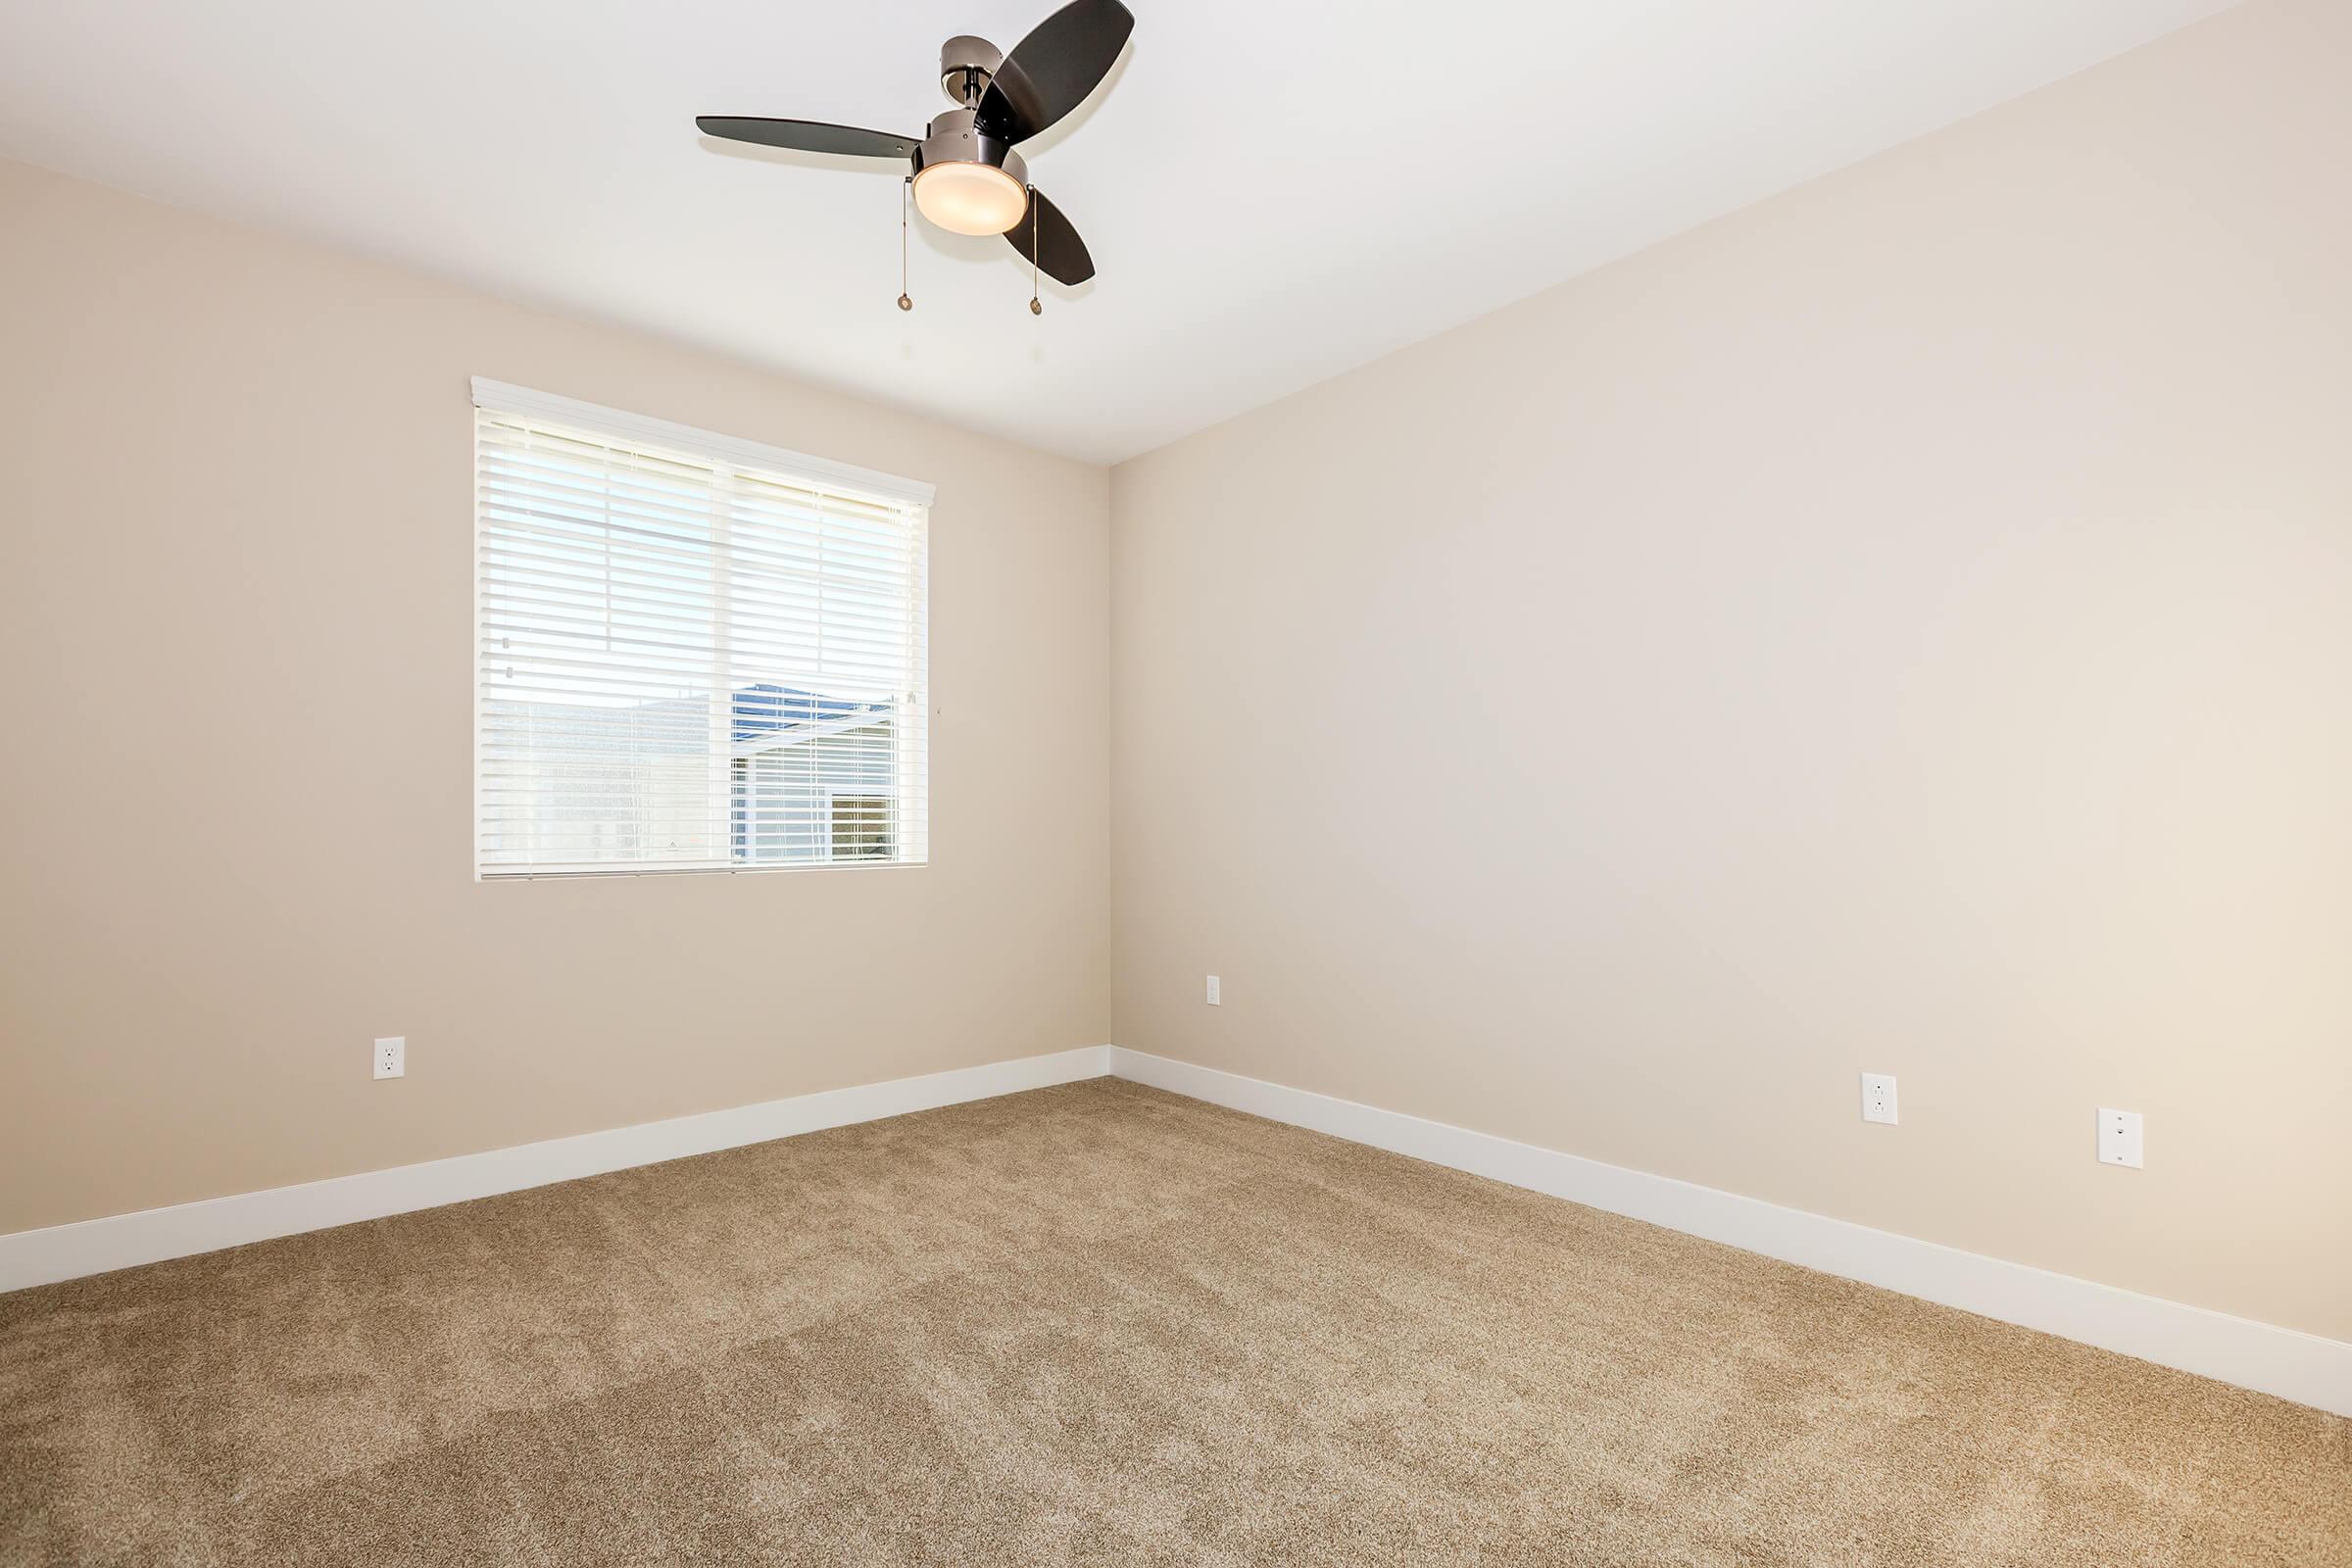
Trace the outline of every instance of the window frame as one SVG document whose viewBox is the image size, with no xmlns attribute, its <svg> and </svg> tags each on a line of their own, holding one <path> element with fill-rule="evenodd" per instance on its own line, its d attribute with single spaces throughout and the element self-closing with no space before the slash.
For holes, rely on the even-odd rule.
<svg viewBox="0 0 2352 1568">
<path fill-rule="evenodd" d="M 582 878 L 921 868 L 930 860 L 928 828 L 930 694 L 929 510 L 937 491 L 930 483 L 477 376 L 472 378 L 469 414 L 473 466 L 468 541 L 472 564 L 472 639 L 477 651 L 467 663 L 471 697 L 470 856 L 475 882 L 519 882 Z M 827 858 L 803 861 L 737 860 L 731 803 L 727 825 L 727 858 L 648 864 L 590 862 L 514 865 L 486 863 L 483 849 L 485 699 L 479 644 L 485 630 L 481 416 L 484 412 L 551 424 L 621 445 L 734 468 L 756 469 L 830 494 L 911 509 L 914 534 L 911 580 L 916 648 L 919 758 L 893 761 L 891 821 L 894 851 L 905 841 L 909 854 L 838 859 L 831 858 L 831 790 L 825 796 Z M 918 769 L 924 826 L 902 839 L 909 767 Z M 732 779 L 737 759 L 715 740 L 709 762 L 720 778 Z"/>
</svg>

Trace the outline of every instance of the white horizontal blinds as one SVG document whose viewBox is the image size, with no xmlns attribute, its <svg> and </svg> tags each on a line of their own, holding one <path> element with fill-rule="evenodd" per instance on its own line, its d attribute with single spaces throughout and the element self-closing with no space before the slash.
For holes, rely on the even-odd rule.
<svg viewBox="0 0 2352 1568">
<path fill-rule="evenodd" d="M 911 500 L 860 493 L 828 477 L 738 461 L 724 448 L 702 453 L 484 403 L 477 410 L 477 868 L 485 875 L 919 862 L 927 854 L 926 509 Z"/>
</svg>

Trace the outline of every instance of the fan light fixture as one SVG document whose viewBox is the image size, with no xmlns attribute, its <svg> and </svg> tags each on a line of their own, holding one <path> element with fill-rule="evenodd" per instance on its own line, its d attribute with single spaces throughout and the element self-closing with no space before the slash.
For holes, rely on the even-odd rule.
<svg viewBox="0 0 2352 1568">
<path fill-rule="evenodd" d="M 950 162 L 927 165 L 913 178 L 913 195 L 918 211 L 933 223 L 955 233 L 977 236 L 1001 234 L 1012 228 L 1026 211 L 1028 200 L 1025 186 L 1000 168 L 978 162 Z"/>
<path fill-rule="evenodd" d="M 978 123 L 976 112 L 966 109 L 947 112 L 931 121 L 925 138 L 913 148 L 911 159 L 914 203 L 924 218 L 942 228 L 963 235 L 997 235 L 1012 230 L 1029 208 L 1026 162 L 1007 142 Z"/>
</svg>

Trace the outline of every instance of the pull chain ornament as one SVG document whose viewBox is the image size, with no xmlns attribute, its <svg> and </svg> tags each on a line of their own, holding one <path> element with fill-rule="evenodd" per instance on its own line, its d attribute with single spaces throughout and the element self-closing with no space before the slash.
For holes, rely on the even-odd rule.
<svg viewBox="0 0 2352 1568">
<path fill-rule="evenodd" d="M 1029 212 L 1032 221 L 1032 296 L 1029 307 L 1033 316 L 1042 316 L 1042 306 L 1038 297 L 1038 206 L 1033 185 L 1028 188 Z"/>
<path fill-rule="evenodd" d="M 906 177 L 903 187 L 902 218 L 902 292 L 897 302 L 902 312 L 911 312 L 912 302 L 906 288 L 907 245 L 907 203 L 910 199 L 911 179 L 911 175 Z"/>
</svg>

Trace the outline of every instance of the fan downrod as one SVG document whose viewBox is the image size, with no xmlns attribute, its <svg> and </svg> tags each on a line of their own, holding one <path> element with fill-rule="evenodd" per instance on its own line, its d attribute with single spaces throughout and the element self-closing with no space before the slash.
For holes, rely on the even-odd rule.
<svg viewBox="0 0 2352 1568">
<path fill-rule="evenodd" d="M 964 109 L 975 109 L 1003 64 L 1003 53 L 986 39 L 971 35 L 957 35 L 947 40 L 940 49 L 941 87 L 950 100 Z"/>
</svg>

